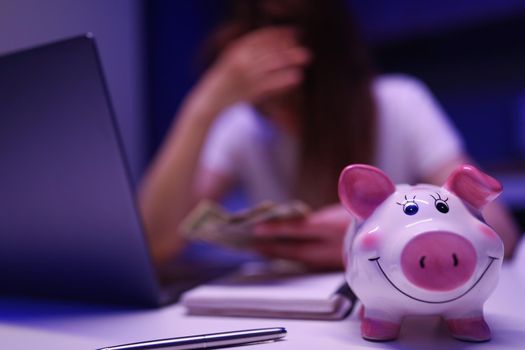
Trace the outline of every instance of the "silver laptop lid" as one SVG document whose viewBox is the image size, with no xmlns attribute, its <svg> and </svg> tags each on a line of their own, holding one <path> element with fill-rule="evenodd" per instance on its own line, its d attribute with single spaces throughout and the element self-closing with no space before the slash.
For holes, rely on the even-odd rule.
<svg viewBox="0 0 525 350">
<path fill-rule="evenodd" d="M 37 295 L 140 305 L 154 305 L 158 302 L 159 289 L 135 205 L 132 185 L 92 35 L 87 35 L 0 57 L 0 277 L 0 293 Z"/>
</svg>

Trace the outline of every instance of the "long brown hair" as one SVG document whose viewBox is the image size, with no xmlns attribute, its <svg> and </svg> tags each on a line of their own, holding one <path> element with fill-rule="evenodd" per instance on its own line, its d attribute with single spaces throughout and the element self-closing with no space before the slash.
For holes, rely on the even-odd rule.
<svg viewBox="0 0 525 350">
<path fill-rule="evenodd" d="M 296 26 L 300 31 L 302 44 L 309 48 L 314 59 L 305 71 L 304 80 L 300 88 L 301 99 L 300 114 L 300 154 L 297 184 L 294 194 L 316 208 L 337 202 L 337 182 L 341 170 L 350 163 L 370 163 L 374 162 L 375 146 L 376 109 L 371 90 L 372 71 L 365 47 L 361 43 L 345 0 L 310 0 L 294 1 L 297 13 L 289 18 L 280 18 L 270 19 L 260 14 L 260 0 L 236 0 L 234 4 L 231 19 L 222 24 L 212 37 L 208 46 L 211 50 L 210 57 L 217 57 L 221 50 L 230 42 L 246 33 L 263 26 L 283 24 Z"/>
</svg>

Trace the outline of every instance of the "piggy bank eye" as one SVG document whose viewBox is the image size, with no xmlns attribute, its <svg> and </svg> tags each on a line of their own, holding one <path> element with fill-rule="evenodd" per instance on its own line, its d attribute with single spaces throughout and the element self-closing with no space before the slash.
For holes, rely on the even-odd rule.
<svg viewBox="0 0 525 350">
<path fill-rule="evenodd" d="M 402 206 L 403 208 L 403 212 L 407 215 L 411 216 L 416 214 L 417 213 L 419 209 L 418 205 L 415 201 L 416 196 L 415 196 L 409 200 L 405 194 L 405 201 L 401 202 L 396 202 L 397 204 Z"/>
<path fill-rule="evenodd" d="M 446 213 L 449 211 L 449 207 L 447 203 L 446 203 L 448 200 L 448 198 L 445 199 L 441 198 L 440 194 L 439 193 L 435 193 L 437 194 L 437 198 L 432 195 L 431 196 L 435 201 L 435 206 L 438 211 L 442 213 Z"/>
<path fill-rule="evenodd" d="M 449 211 L 449 207 L 447 203 L 443 200 L 441 199 L 437 199 L 435 203 L 435 206 L 438 211 L 442 213 L 446 213 Z"/>
<path fill-rule="evenodd" d="M 418 211 L 418 206 L 416 202 L 406 202 L 403 206 L 403 210 L 406 215 L 415 215 Z"/>
</svg>

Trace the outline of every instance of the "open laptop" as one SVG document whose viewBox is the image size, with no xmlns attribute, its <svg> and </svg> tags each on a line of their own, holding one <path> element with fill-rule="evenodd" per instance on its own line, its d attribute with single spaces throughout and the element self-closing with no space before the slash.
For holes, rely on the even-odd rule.
<svg viewBox="0 0 525 350">
<path fill-rule="evenodd" d="M 0 295 L 37 295 L 55 298 L 68 298 L 134 305 L 154 306 L 175 300 L 181 291 L 196 283 L 191 277 L 204 278 L 195 272 L 182 274 L 183 269 L 174 268 L 175 282 L 167 292 L 160 285 L 151 260 L 135 202 L 134 193 L 116 121 L 111 106 L 93 36 L 89 34 L 0 57 Z"/>
</svg>

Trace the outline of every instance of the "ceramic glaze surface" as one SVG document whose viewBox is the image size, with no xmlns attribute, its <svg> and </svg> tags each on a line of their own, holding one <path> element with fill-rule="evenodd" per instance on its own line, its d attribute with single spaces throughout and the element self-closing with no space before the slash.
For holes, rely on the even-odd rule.
<svg viewBox="0 0 525 350">
<path fill-rule="evenodd" d="M 339 195 L 342 203 L 356 219 L 349 227 L 344 244 L 344 255 L 347 281 L 363 304 L 361 331 L 363 338 L 371 340 L 389 340 L 397 338 L 403 316 L 409 315 L 441 315 L 455 338 L 470 341 L 485 341 L 490 339 L 490 331 L 483 317 L 483 304 L 496 287 L 504 251 L 501 239 L 485 222 L 481 214 L 482 208 L 501 193 L 501 186 L 499 182 L 470 165 L 463 165 L 453 172 L 442 187 L 426 184 L 395 186 L 381 170 L 370 166 L 356 164 L 343 169 L 339 183 Z"/>
</svg>

